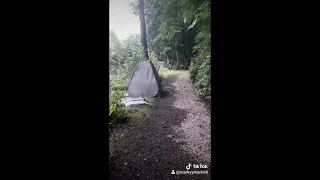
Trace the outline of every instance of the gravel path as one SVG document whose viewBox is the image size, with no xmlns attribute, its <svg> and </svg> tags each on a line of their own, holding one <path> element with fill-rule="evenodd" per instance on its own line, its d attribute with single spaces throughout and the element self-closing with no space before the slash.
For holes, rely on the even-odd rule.
<svg viewBox="0 0 320 180">
<path fill-rule="evenodd" d="M 196 91 L 187 75 L 170 75 L 163 81 L 164 97 L 155 99 L 154 106 L 151 107 L 151 115 L 142 120 L 139 124 L 123 131 L 110 141 L 111 150 L 110 155 L 110 166 L 109 170 L 111 179 L 148 179 L 153 180 L 184 179 L 210 179 L 211 153 L 211 146 L 210 137 L 211 133 L 210 122 L 210 111 L 206 104 L 197 97 Z M 204 170 L 208 170 L 209 175 L 172 175 L 170 171 L 175 170 L 186 171 L 187 163 L 196 164 L 208 165 L 208 169 L 198 169 L 192 168 L 188 171 Z"/>
</svg>

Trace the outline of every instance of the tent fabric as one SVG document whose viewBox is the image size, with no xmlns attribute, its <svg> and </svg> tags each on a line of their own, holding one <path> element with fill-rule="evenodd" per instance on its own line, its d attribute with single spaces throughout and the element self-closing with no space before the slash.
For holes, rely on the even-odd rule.
<svg viewBox="0 0 320 180">
<path fill-rule="evenodd" d="M 149 97 L 154 97 L 159 95 L 162 90 L 161 85 L 160 78 L 152 62 L 148 60 L 140 60 L 142 61 L 138 61 L 134 69 L 130 80 L 129 81 L 128 88 L 127 92 L 128 96 L 135 98 L 142 97 L 142 98 Z"/>
</svg>

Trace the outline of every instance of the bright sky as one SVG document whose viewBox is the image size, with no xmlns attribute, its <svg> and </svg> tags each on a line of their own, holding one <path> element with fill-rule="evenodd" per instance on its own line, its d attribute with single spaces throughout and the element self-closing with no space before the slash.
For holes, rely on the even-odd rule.
<svg viewBox="0 0 320 180">
<path fill-rule="evenodd" d="M 138 33 L 140 33 L 140 27 L 139 18 L 134 16 L 130 11 L 130 9 L 129 4 L 130 4 L 132 0 L 110 0 L 110 11 L 109 28 L 117 35 L 120 40 L 124 40 L 126 38 L 131 34 Z"/>
</svg>

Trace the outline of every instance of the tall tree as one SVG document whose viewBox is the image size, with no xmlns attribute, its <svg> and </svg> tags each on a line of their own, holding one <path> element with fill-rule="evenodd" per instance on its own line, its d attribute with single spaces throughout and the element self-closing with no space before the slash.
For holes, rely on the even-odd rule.
<svg viewBox="0 0 320 180">
<path fill-rule="evenodd" d="M 146 29 L 145 19 L 144 6 L 144 0 L 139 0 L 139 12 L 140 24 L 141 38 L 141 42 L 143 47 L 143 51 L 144 57 L 146 60 L 149 60 L 149 58 L 147 46 Z"/>
<path fill-rule="evenodd" d="M 143 11 L 141 0 L 133 0 L 131 5 L 133 12 L 136 16 L 145 17 L 146 32 L 148 36 L 149 53 L 153 54 L 158 61 L 166 62 L 167 66 L 179 66 L 179 64 L 183 64 L 187 69 L 189 66 L 190 77 L 198 90 L 200 95 L 204 97 L 210 96 L 211 90 L 211 62 L 210 64 L 211 50 L 211 0 L 144 0 L 143 5 L 147 8 Z M 145 37 L 145 33 L 141 33 L 142 37 Z M 141 32 L 145 29 L 142 27 Z M 143 16 L 140 15 L 144 12 Z"/>
</svg>

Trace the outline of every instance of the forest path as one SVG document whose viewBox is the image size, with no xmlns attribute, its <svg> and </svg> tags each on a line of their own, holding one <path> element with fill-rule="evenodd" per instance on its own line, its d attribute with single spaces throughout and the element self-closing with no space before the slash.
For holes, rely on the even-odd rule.
<svg viewBox="0 0 320 180">
<path fill-rule="evenodd" d="M 180 179 L 210 179 L 211 167 L 211 115 L 210 108 L 204 102 L 199 99 L 188 75 L 175 74 L 169 76 L 163 80 L 162 85 L 164 92 L 162 98 L 156 98 L 150 108 L 151 112 L 149 116 L 140 121 L 138 125 L 130 128 L 123 134 L 115 136 L 109 142 L 112 149 L 110 156 L 109 178 L 114 179 L 148 179 L 157 180 Z M 208 171 L 208 174 L 195 174 L 191 175 L 181 174 L 171 174 L 172 170 L 176 171 L 186 171 L 187 163 L 207 165 L 209 168 L 199 169 L 193 167 L 188 171 Z"/>
</svg>

